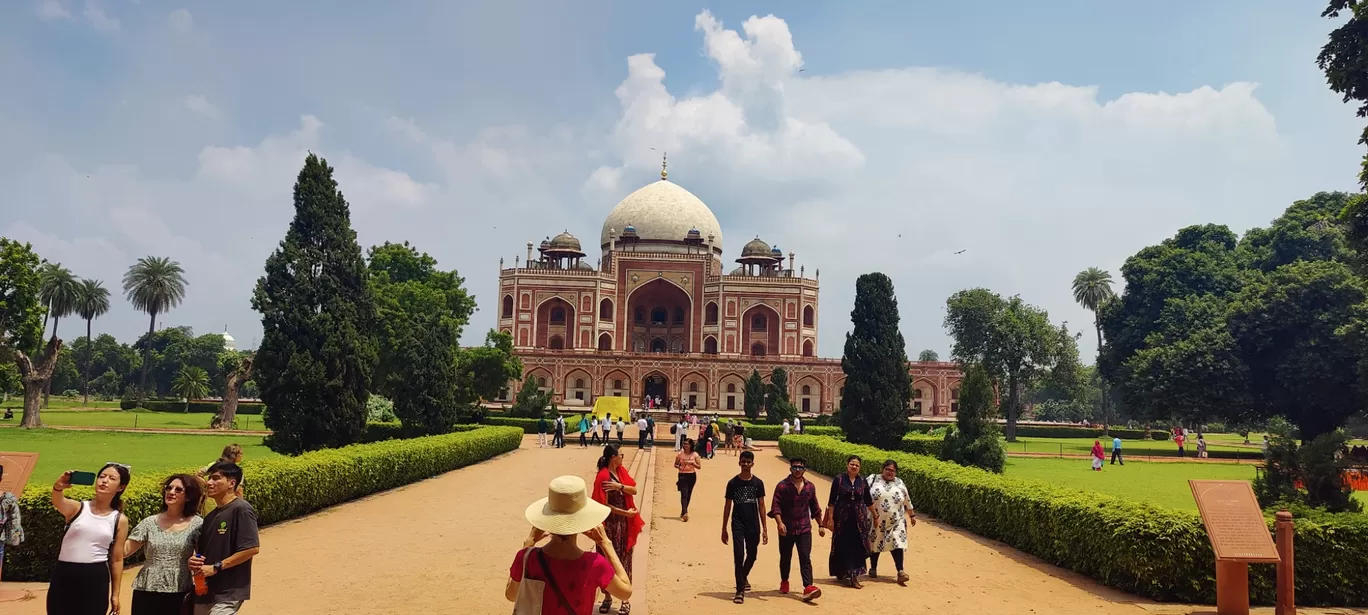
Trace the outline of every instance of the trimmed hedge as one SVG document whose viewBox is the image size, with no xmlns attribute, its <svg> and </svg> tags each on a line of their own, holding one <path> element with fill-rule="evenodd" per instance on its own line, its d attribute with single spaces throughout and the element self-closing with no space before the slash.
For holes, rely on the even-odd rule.
<svg viewBox="0 0 1368 615">
<path fill-rule="evenodd" d="M 481 422 L 481 424 L 513 427 L 517 427 L 523 430 L 524 434 L 534 434 L 538 433 L 538 418 L 525 418 L 486 416 Z M 571 420 L 567 417 L 566 424 L 567 435 L 570 431 L 572 426 Z M 548 419 L 548 433 L 551 433 L 554 426 L 552 419 Z"/>
<path fill-rule="evenodd" d="M 765 424 L 758 424 L 743 422 L 745 429 L 745 435 L 753 440 L 760 441 L 777 441 L 783 432 L 783 425 Z M 805 424 L 803 428 L 806 435 L 843 437 L 843 432 L 840 427 L 832 426 L 809 426 Z"/>
<path fill-rule="evenodd" d="M 1092 428 L 1064 425 L 1041 425 L 1020 424 L 1016 425 L 1016 436 L 1051 438 L 1099 438 L 1103 436 L 1103 431 L 1100 427 Z M 1142 429 L 1111 428 L 1110 432 L 1111 436 L 1118 436 L 1124 439 L 1143 439 L 1166 440 L 1170 438 L 1168 432 L 1161 430 L 1152 430 L 1148 432 Z M 922 421 L 914 420 L 910 422 L 921 434 L 937 427 L 953 424 L 953 422 L 944 422 Z"/>
<path fill-rule="evenodd" d="M 397 422 L 368 422 L 363 432 L 361 443 L 369 443 L 415 437 L 404 429 L 402 423 Z M 449 433 L 457 433 L 469 431 L 482 427 L 481 425 L 471 424 L 459 424 L 453 426 Z"/>
<path fill-rule="evenodd" d="M 785 436 L 778 441 L 784 457 L 804 456 L 812 470 L 832 476 L 844 470 L 847 455 L 858 455 L 867 459 L 895 459 L 915 505 L 937 519 L 1007 544 L 1054 564 L 1089 576 L 1109 586 L 1156 600 L 1212 604 L 1215 600 L 1214 555 L 1198 513 L 1172 510 L 1134 501 L 961 466 L 920 455 L 884 451 L 828 438 L 806 436 Z M 1368 548 L 1368 514 L 1348 513 L 1314 515 L 1296 520 L 1297 604 L 1317 606 L 1359 606 L 1368 604 Z M 1273 565 L 1254 565 L 1250 571 L 1251 598 L 1255 603 L 1272 604 L 1275 594 Z M 1271 533 L 1274 517 L 1266 515 Z"/>
<path fill-rule="evenodd" d="M 184 401 L 168 400 L 144 400 L 141 405 L 145 409 L 153 411 L 176 413 L 186 413 L 186 405 Z M 204 401 L 196 401 L 189 404 L 189 413 L 217 413 L 222 405 L 218 402 Z M 257 402 L 239 402 L 237 415 L 259 415 L 264 412 L 265 404 Z"/>
<path fill-rule="evenodd" d="M 485 427 L 462 433 L 362 444 L 311 452 L 294 457 L 280 457 L 248 461 L 243 464 L 248 497 L 262 526 L 290 519 L 357 498 L 405 485 L 486 460 L 518 448 L 522 440 L 521 431 L 504 427 Z M 19 547 L 6 547 L 4 572 L 8 581 L 46 581 L 59 549 L 65 521 L 50 503 L 50 486 L 40 477 L 20 497 L 26 540 Z M 159 483 L 169 472 L 151 476 L 141 476 L 135 474 L 125 494 L 125 512 L 132 525 L 160 509 Z M 74 487 L 68 494 L 74 499 L 87 499 L 93 494 L 90 487 Z M 187 468 L 183 472 L 192 473 L 198 468 Z"/>
<path fill-rule="evenodd" d="M 940 436 L 929 436 L 917 434 L 912 434 L 904 437 L 900 445 L 900 451 L 911 454 L 924 455 L 932 457 L 939 458 L 944 442 L 944 437 Z"/>
</svg>

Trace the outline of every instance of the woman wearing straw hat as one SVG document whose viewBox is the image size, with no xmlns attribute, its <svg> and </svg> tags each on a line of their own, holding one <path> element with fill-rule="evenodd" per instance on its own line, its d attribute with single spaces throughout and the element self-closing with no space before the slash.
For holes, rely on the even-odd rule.
<svg viewBox="0 0 1368 615">
<path fill-rule="evenodd" d="M 632 593 L 631 581 L 614 551 L 602 524 L 611 512 L 609 508 L 589 498 L 584 480 L 576 476 L 561 476 L 550 483 L 547 497 L 534 502 L 525 510 L 525 517 L 533 527 L 511 566 L 505 593 L 506 599 L 515 603 L 514 615 L 573 615 L 591 613 L 597 592 L 601 590 L 622 600 L 628 600 Z M 577 544 L 577 535 L 581 533 L 590 538 L 603 554 L 582 551 Z M 536 544 L 547 536 L 551 538 L 542 548 L 535 548 Z"/>
<path fill-rule="evenodd" d="M 638 513 L 633 497 L 637 492 L 636 483 L 623 465 L 623 456 L 616 446 L 604 446 L 604 452 L 598 463 L 598 471 L 591 496 L 593 500 L 610 508 L 612 514 L 604 522 L 604 529 L 611 542 L 609 547 L 615 550 L 630 578 L 632 574 L 633 551 L 637 537 L 644 524 Z M 612 595 L 605 597 L 598 612 L 606 615 L 611 609 Z M 618 615 L 629 615 L 631 607 L 628 601 L 623 600 Z"/>
</svg>

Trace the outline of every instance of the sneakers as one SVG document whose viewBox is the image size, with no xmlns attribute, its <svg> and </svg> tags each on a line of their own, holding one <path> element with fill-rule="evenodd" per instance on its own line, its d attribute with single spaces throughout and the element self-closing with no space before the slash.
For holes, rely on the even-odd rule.
<svg viewBox="0 0 1368 615">
<path fill-rule="evenodd" d="M 779 589 L 780 594 L 788 594 L 790 591 L 790 587 L 789 582 L 786 580 L 781 582 Z"/>
<path fill-rule="evenodd" d="M 805 602 L 810 602 L 820 597 L 822 593 L 820 589 L 813 585 L 805 587 L 802 599 Z"/>
</svg>

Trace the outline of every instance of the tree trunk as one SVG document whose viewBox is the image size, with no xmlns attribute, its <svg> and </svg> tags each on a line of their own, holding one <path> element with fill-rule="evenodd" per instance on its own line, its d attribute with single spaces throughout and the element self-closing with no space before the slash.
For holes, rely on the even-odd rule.
<svg viewBox="0 0 1368 615">
<path fill-rule="evenodd" d="M 40 404 L 41 392 L 44 386 L 51 378 L 61 347 L 61 341 L 54 336 L 50 341 L 39 365 L 34 367 L 31 358 L 16 348 L 13 353 L 24 388 L 24 410 L 20 427 L 33 428 L 41 427 Z"/>
<path fill-rule="evenodd" d="M 1100 368 L 1100 364 L 1102 349 L 1102 332 L 1100 324 L 1100 318 L 1095 311 L 1095 324 L 1097 336 L 1098 351 L 1097 367 L 1099 368 L 1098 374 L 1101 387 L 1101 400 L 1104 417 L 1104 434 L 1109 435 L 1109 431 L 1111 424 L 1111 416 L 1109 402 L 1108 389 L 1106 379 L 1101 375 Z"/>
<path fill-rule="evenodd" d="M 150 364 L 152 336 L 155 332 L 156 314 L 156 310 L 149 311 L 150 319 L 147 343 L 144 349 L 143 363 L 141 371 L 141 382 L 138 394 L 138 406 L 141 407 L 146 398 L 146 393 L 149 365 Z"/>
<path fill-rule="evenodd" d="M 1005 436 L 1007 441 L 1012 442 L 1016 441 L 1016 427 L 1018 411 L 1019 395 L 1018 380 L 1015 374 L 1008 375 L 1008 404 L 1006 416 L 1006 423 Z"/>
<path fill-rule="evenodd" d="M 84 383 L 83 406 L 89 406 L 89 401 L 90 366 L 93 361 L 93 349 L 91 345 L 91 334 L 93 319 L 87 319 L 87 352 L 84 373 Z"/>
<path fill-rule="evenodd" d="M 51 379 L 50 376 L 43 386 L 42 401 L 42 406 L 45 410 L 49 405 L 49 400 L 51 388 Z M 57 340 L 58 318 L 54 316 L 53 321 L 53 325 L 52 338 Z"/>
<path fill-rule="evenodd" d="M 238 403 L 240 386 L 251 377 L 253 359 L 249 357 L 241 360 L 239 366 L 226 377 L 226 386 L 220 411 L 211 424 L 211 428 L 225 430 L 229 430 L 233 428 Z"/>
</svg>

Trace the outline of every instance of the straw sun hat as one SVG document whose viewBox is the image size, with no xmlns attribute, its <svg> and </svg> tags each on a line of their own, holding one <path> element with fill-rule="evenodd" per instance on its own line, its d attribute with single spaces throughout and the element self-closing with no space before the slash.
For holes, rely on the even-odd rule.
<svg viewBox="0 0 1368 615">
<path fill-rule="evenodd" d="M 552 480 L 548 488 L 548 496 L 533 503 L 525 510 L 525 518 L 535 527 L 551 534 L 566 536 L 578 534 L 594 528 L 605 520 L 611 511 L 608 507 L 590 499 L 587 493 L 585 481 L 579 476 L 567 475 Z"/>
</svg>

